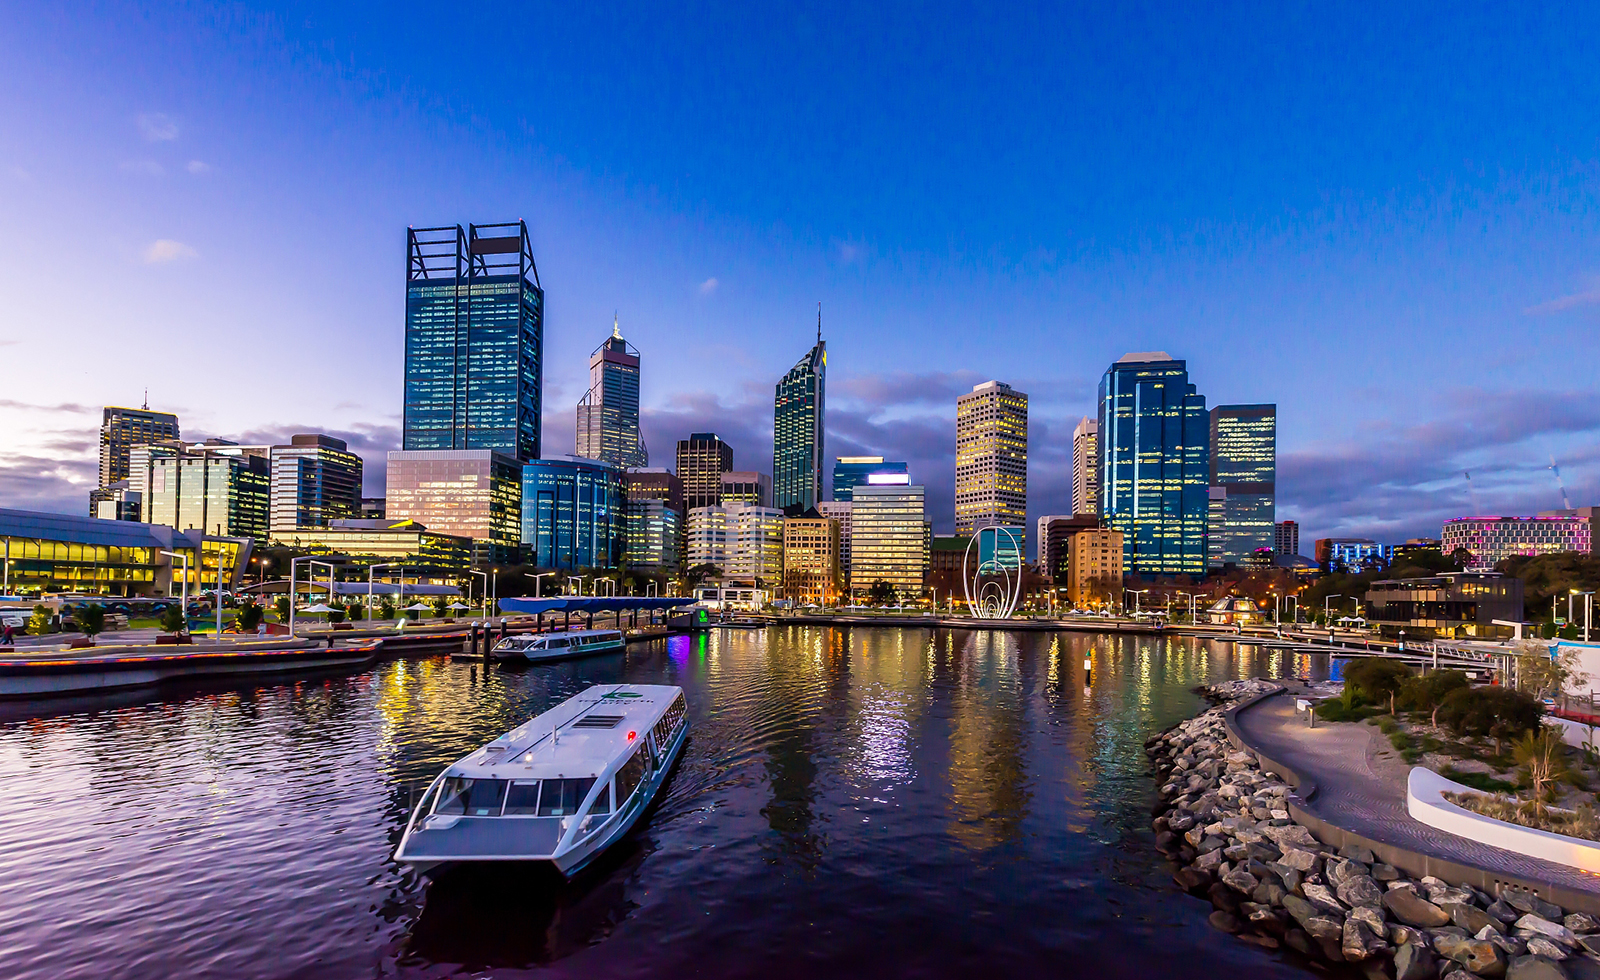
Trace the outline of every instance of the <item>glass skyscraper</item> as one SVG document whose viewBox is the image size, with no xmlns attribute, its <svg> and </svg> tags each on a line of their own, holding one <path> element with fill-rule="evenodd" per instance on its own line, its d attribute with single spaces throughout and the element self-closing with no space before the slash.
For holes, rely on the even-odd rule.
<svg viewBox="0 0 1600 980">
<path fill-rule="evenodd" d="M 1205 400 L 1189 381 L 1185 363 L 1163 352 L 1129 353 L 1110 366 L 1101 381 L 1099 393 L 1100 465 L 1100 512 L 1105 525 L 1122 533 L 1126 571 L 1135 574 L 1205 574 L 1207 567 L 1207 514 L 1209 503 L 1209 438 Z"/>
<path fill-rule="evenodd" d="M 823 500 L 823 480 L 826 349 L 820 335 L 820 313 L 817 344 L 777 384 L 775 394 L 773 484 L 774 506 L 782 510 L 793 508 L 803 511 L 814 507 Z"/>
<path fill-rule="evenodd" d="M 541 459 L 528 462 L 522 470 L 522 513 L 523 541 L 531 550 L 530 562 L 540 568 L 570 570 L 585 568 L 615 568 L 621 565 L 625 551 L 624 471 L 612 465 L 574 456 L 563 459 Z"/>
<path fill-rule="evenodd" d="M 493 450 L 523 463 L 540 456 L 543 296 L 525 222 L 408 230 L 408 255 L 404 367 L 405 385 L 402 443 L 404 451 Z"/>
<path fill-rule="evenodd" d="M 832 499 L 836 501 L 850 501 L 855 487 L 867 485 L 910 485 L 908 464 L 904 462 L 886 462 L 882 456 L 862 456 L 858 457 L 838 457 L 833 467 L 832 480 Z"/>
<path fill-rule="evenodd" d="M 593 352 L 590 359 L 590 387 L 576 407 L 575 455 L 600 460 L 624 468 L 648 466 L 648 452 L 641 436 L 639 403 L 640 383 L 640 356 L 637 348 L 632 348 L 620 335 L 618 324 L 614 321 L 613 334 Z"/>
<path fill-rule="evenodd" d="M 1274 550 L 1275 510 L 1276 416 L 1275 404 L 1218 406 L 1210 411 L 1210 484 L 1214 509 L 1221 512 L 1211 520 L 1208 530 L 1212 566 L 1241 565 L 1260 549 Z"/>
<path fill-rule="evenodd" d="M 295 434 L 288 445 L 273 446 L 271 450 L 270 530 L 276 532 L 312 527 L 328 527 L 334 520 L 359 519 L 364 461 L 349 450 L 344 440 L 320 434 Z"/>
</svg>

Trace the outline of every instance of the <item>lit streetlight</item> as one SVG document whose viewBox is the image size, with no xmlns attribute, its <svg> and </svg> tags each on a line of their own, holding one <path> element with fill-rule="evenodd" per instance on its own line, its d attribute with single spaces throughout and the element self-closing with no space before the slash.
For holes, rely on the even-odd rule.
<svg viewBox="0 0 1600 980">
<path fill-rule="evenodd" d="M 162 551 L 159 553 L 176 559 L 180 559 L 183 563 L 183 578 L 181 586 L 181 608 L 183 613 L 185 626 L 184 632 L 187 632 L 187 587 L 189 575 L 189 555 L 185 553 L 179 553 L 168 551 Z M 170 597 L 170 582 L 169 584 L 169 599 Z"/>
</svg>

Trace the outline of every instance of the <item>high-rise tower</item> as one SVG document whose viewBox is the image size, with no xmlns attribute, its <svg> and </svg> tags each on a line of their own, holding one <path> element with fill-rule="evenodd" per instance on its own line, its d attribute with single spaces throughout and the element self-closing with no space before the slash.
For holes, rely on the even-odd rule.
<svg viewBox="0 0 1600 980">
<path fill-rule="evenodd" d="M 1209 500 L 1208 426 L 1204 399 L 1189 381 L 1185 363 L 1163 352 L 1129 353 L 1110 366 L 1102 379 L 1099 394 L 1100 462 L 1100 513 L 1107 526 L 1122 533 L 1126 571 L 1135 574 L 1205 574 L 1207 567 L 1206 529 Z"/>
<path fill-rule="evenodd" d="M 988 526 L 1023 527 L 1026 521 L 1028 396 L 999 381 L 990 381 L 976 386 L 957 400 L 956 445 L 955 530 L 957 535 L 968 535 Z"/>
<path fill-rule="evenodd" d="M 1074 429 L 1072 454 L 1073 478 L 1072 500 L 1073 514 L 1090 515 L 1099 515 L 1099 421 L 1085 417 Z"/>
<path fill-rule="evenodd" d="M 493 450 L 522 462 L 540 457 L 543 297 L 525 222 L 409 229 L 406 305 L 403 441 L 403 451 Z"/>
<path fill-rule="evenodd" d="M 692 433 L 687 440 L 678 441 L 676 455 L 677 475 L 682 482 L 682 490 L 685 510 L 708 506 L 721 504 L 722 474 L 731 471 L 733 458 L 732 448 L 714 433 Z"/>
<path fill-rule="evenodd" d="M 618 324 L 614 319 L 613 334 L 590 355 L 590 387 L 576 407 L 575 455 L 582 457 L 601 460 L 623 468 L 648 466 L 648 453 L 641 436 L 639 419 L 640 353 L 622 338 Z"/>
<path fill-rule="evenodd" d="M 814 507 L 823 500 L 826 348 L 821 336 L 821 315 L 819 303 L 817 343 L 777 384 L 775 394 L 773 478 L 774 506 L 780 509 L 798 508 L 802 511 Z"/>
<path fill-rule="evenodd" d="M 150 411 L 147 405 L 140 409 L 108 406 L 104 408 L 100 437 L 99 486 L 104 487 L 128 478 L 130 462 L 129 452 L 134 445 L 147 444 L 180 438 L 178 418 L 174 414 Z"/>
<path fill-rule="evenodd" d="M 1261 549 L 1275 549 L 1275 520 L 1276 406 L 1268 404 L 1219 406 L 1211 410 L 1209 433 L 1209 481 L 1213 498 L 1220 498 L 1220 519 L 1211 521 L 1208 527 L 1212 565 L 1241 564 Z"/>
</svg>

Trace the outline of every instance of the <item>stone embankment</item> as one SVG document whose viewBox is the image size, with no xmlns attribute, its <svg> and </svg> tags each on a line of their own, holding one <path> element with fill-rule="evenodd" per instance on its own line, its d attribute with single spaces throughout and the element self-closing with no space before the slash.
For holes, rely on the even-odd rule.
<svg viewBox="0 0 1600 980">
<path fill-rule="evenodd" d="M 1204 690 L 1216 706 L 1147 742 L 1161 788 L 1161 803 L 1154 821 L 1157 845 L 1180 864 L 1174 878 L 1183 889 L 1212 902 L 1211 925 L 1269 949 L 1287 946 L 1314 960 L 1354 963 L 1369 975 L 1405 980 L 1471 980 L 1475 977 L 1546 980 L 1593 974 L 1596 964 L 1584 963 L 1580 974 L 1573 958 L 1600 960 L 1600 921 L 1583 913 L 1568 914 L 1529 891 L 1507 890 L 1497 897 L 1430 877 L 1415 881 L 1360 847 L 1330 848 L 1291 818 L 1287 801 L 1292 787 L 1260 768 L 1253 754 L 1231 745 L 1222 715 L 1237 702 L 1277 689 L 1270 681 L 1233 681 Z"/>
</svg>

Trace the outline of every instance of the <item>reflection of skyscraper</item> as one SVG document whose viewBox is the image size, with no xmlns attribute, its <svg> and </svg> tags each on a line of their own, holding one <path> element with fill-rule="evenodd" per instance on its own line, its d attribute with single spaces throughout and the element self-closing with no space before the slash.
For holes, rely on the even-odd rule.
<svg viewBox="0 0 1600 980">
<path fill-rule="evenodd" d="M 1005 685 L 991 690 L 986 697 L 964 697 L 954 700 L 949 749 L 951 835 L 971 849 L 985 849 L 1018 839 L 1030 798 L 1025 760 L 1026 724 L 1023 715 L 1025 705 L 1016 692 L 1030 688 Z M 979 662 L 1018 657 L 1017 645 L 1024 635 L 999 632 L 971 633 L 957 656 L 965 661 L 960 684 L 965 688 L 974 684 L 974 673 L 998 669 L 992 666 L 966 666 Z"/>
<path fill-rule="evenodd" d="M 826 349 L 822 338 L 819 312 L 817 344 L 777 384 L 775 393 L 773 490 L 775 506 L 781 509 L 796 507 L 803 511 L 823 501 L 823 480 Z"/>
<path fill-rule="evenodd" d="M 648 453 L 640 434 L 640 354 L 621 337 L 618 326 L 614 321 L 613 334 L 592 353 L 590 360 L 590 387 L 576 408 L 576 426 L 575 455 L 600 460 L 623 468 L 648 466 Z"/>
<path fill-rule="evenodd" d="M 993 525 L 1022 526 L 1026 520 L 1027 458 L 1027 395 L 997 380 L 978 385 L 957 399 L 955 515 L 956 534 L 972 534 L 976 529 Z"/>
<path fill-rule="evenodd" d="M 1221 491 L 1219 520 L 1212 520 L 1208 527 L 1212 565 L 1241 564 L 1260 549 L 1274 549 L 1276 429 L 1276 409 L 1272 404 L 1218 406 L 1210 411 L 1210 488 L 1214 497 Z"/>
</svg>

